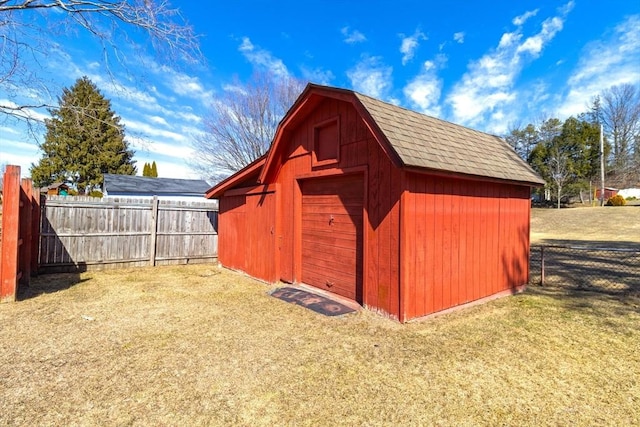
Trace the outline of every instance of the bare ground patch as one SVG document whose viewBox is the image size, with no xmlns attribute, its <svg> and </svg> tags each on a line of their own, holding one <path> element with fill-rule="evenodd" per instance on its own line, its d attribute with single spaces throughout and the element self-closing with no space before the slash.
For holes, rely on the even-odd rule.
<svg viewBox="0 0 640 427">
<path fill-rule="evenodd" d="M 0 358 L 4 366 L 0 381 L 0 425 L 538 425 L 636 425 L 640 423 L 640 301 L 564 294 L 560 290 L 540 289 L 423 322 L 402 325 L 365 310 L 342 317 L 326 317 L 266 295 L 272 287 L 209 265 L 190 265 L 37 277 L 23 302 L 0 305 Z"/>
</svg>

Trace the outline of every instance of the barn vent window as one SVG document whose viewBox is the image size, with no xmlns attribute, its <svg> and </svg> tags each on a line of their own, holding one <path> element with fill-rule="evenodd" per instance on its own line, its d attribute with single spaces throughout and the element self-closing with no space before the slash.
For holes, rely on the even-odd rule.
<svg viewBox="0 0 640 427">
<path fill-rule="evenodd" d="M 324 166 L 322 165 L 337 163 L 339 160 L 340 146 L 339 117 L 335 117 L 322 122 L 314 126 L 313 166 Z"/>
</svg>

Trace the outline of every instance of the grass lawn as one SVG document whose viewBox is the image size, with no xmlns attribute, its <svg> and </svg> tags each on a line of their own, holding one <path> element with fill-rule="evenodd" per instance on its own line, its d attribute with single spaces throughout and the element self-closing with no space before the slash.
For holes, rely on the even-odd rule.
<svg viewBox="0 0 640 427">
<path fill-rule="evenodd" d="M 580 242 L 594 242 L 598 244 L 605 242 L 611 243 L 615 246 L 640 247 L 640 206 L 626 206 L 622 207 L 606 207 L 555 209 L 531 209 L 531 244 L 546 243 L 558 243 L 575 241 Z"/>
<path fill-rule="evenodd" d="M 39 276 L 33 281 L 29 298 L 14 304 L 0 304 L 0 360 L 4 361 L 0 382 L 0 425 L 311 425 L 431 425 L 454 426 L 501 425 L 569 426 L 604 425 L 621 426 L 640 425 L 640 299 L 620 299 L 606 294 L 564 293 L 560 289 L 530 288 L 527 292 L 428 320 L 402 325 L 365 310 L 340 317 L 326 317 L 267 295 L 273 287 L 209 264 Z M 539 214 L 535 211 L 533 232 L 564 238 L 535 225 Z M 543 225 L 553 220 L 565 228 L 566 222 L 545 211 Z"/>
</svg>

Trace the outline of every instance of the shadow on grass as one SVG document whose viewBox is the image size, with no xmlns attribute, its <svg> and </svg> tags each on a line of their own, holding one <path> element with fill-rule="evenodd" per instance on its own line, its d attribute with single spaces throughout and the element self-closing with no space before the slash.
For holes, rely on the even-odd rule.
<svg viewBox="0 0 640 427">
<path fill-rule="evenodd" d="M 53 293 L 69 289 L 76 285 L 91 280 L 88 278 L 81 278 L 79 271 L 72 273 L 60 273 L 42 274 L 31 279 L 31 282 L 29 286 L 21 285 L 18 290 L 18 300 L 24 300 L 36 297 L 43 294 Z"/>
<path fill-rule="evenodd" d="M 544 285 L 586 290 L 611 294 L 640 294 L 640 245 L 627 242 L 593 242 L 546 240 L 547 244 L 531 246 L 531 284 L 540 284 L 542 277 L 542 249 L 544 249 Z"/>
<path fill-rule="evenodd" d="M 584 241 L 547 239 L 540 243 L 532 245 L 531 250 L 530 288 L 534 292 L 561 299 L 566 307 L 578 310 L 591 310 L 597 307 L 608 307 L 603 315 L 634 313 L 640 312 L 640 243 L 627 241 Z M 541 261 L 542 249 L 544 246 L 544 286 L 540 286 L 542 274 L 542 265 Z"/>
</svg>

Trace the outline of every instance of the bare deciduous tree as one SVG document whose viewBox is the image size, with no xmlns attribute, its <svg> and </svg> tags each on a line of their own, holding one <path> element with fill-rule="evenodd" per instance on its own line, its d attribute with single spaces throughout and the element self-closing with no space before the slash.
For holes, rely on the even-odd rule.
<svg viewBox="0 0 640 427">
<path fill-rule="evenodd" d="M 304 82 L 291 77 L 276 76 L 268 73 L 254 73 L 250 82 L 244 85 L 236 80 L 236 84 L 227 88 L 223 97 L 215 101 L 208 116 L 203 119 L 203 133 L 195 137 L 193 143 L 195 154 L 192 166 L 211 181 L 217 181 L 239 170 L 264 154 L 268 149 L 280 121 L 304 88 Z"/>
<path fill-rule="evenodd" d="M 178 9 L 174 8 L 165 0 L 116 0 L 112 1 L 94 0 L 0 0 L 0 87 L 10 99 L 0 102 L 0 116 L 11 117 L 31 123 L 42 120 L 39 111 L 51 107 L 40 95 L 48 93 L 47 71 L 43 63 L 49 52 L 57 50 L 56 37 L 61 34 L 87 34 L 100 42 L 103 49 L 103 65 L 109 70 L 109 61 L 120 61 L 123 42 L 130 46 L 136 46 L 130 37 L 135 31 L 145 33 L 158 56 L 171 63 L 201 60 L 197 37 L 192 28 L 181 16 Z M 18 94 L 32 93 L 33 103 L 15 103 Z"/>
<path fill-rule="evenodd" d="M 560 209 L 563 192 L 563 188 L 565 184 L 569 179 L 570 173 L 568 166 L 568 159 L 566 154 L 561 152 L 556 146 L 550 151 L 549 164 L 549 168 L 551 175 L 556 187 L 557 197 L 557 208 Z"/>
<path fill-rule="evenodd" d="M 618 178 L 619 184 L 624 186 L 636 184 L 640 177 L 640 147 L 636 144 L 640 137 L 640 88 L 630 84 L 624 84 L 617 86 L 613 86 L 602 92 L 601 96 L 595 98 L 590 107 L 599 122 L 603 124 L 605 133 L 612 146 L 611 168 Z"/>
</svg>

